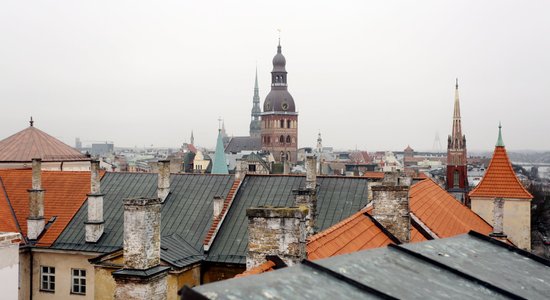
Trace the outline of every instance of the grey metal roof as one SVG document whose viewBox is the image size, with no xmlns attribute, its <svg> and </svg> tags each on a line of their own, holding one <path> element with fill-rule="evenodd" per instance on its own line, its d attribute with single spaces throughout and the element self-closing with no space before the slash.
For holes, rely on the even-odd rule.
<svg viewBox="0 0 550 300">
<path fill-rule="evenodd" d="M 197 287 L 193 290 L 209 298 L 222 299 L 256 299 L 279 298 L 305 299 L 310 298 L 355 299 L 369 298 L 374 295 L 403 299 L 492 299 L 513 298 L 546 299 L 550 293 L 550 262 L 518 249 L 473 232 L 469 234 L 445 239 L 438 239 L 425 242 L 363 251 L 312 262 L 306 261 L 299 265 L 258 275 L 226 280 Z M 331 289 L 332 295 L 324 295 L 325 289 Z M 360 287 L 361 295 L 351 295 Z M 313 293 L 321 291 L 317 298 Z"/>
<path fill-rule="evenodd" d="M 179 268 L 200 262 L 204 257 L 201 250 L 200 251 L 185 241 L 185 239 L 176 233 L 171 235 L 161 237 L 161 260 L 170 263 L 170 264 Z"/>
<path fill-rule="evenodd" d="M 258 137 L 243 136 L 241 137 L 232 137 L 229 142 L 225 149 L 225 153 L 237 153 L 243 151 L 258 151 L 262 149 L 261 143 L 261 139 Z"/>
<path fill-rule="evenodd" d="M 247 225 L 246 208 L 260 206 L 293 206 L 295 197 L 291 191 L 305 186 L 305 176 L 247 175 L 244 179 L 208 253 L 207 261 L 244 264 L 247 250 Z M 322 231 L 356 212 L 365 206 L 368 201 L 368 182 L 366 178 L 338 177 L 317 177 L 318 186 L 317 219 L 317 231 Z"/>
<path fill-rule="evenodd" d="M 171 174 L 171 192 L 163 204 L 161 212 L 161 247 L 173 248 L 178 239 L 182 239 L 197 251 L 202 251 L 202 242 L 212 222 L 213 207 L 212 200 L 215 195 L 226 196 L 234 181 L 233 176 L 224 175 Z M 52 248 L 60 249 L 106 253 L 122 248 L 123 228 L 123 210 L 122 199 L 136 196 L 151 197 L 156 197 L 157 174 L 147 173 L 106 173 L 101 181 L 101 188 L 104 195 L 104 208 L 105 232 L 97 243 L 85 243 L 85 223 L 87 215 L 87 200 L 53 245 Z M 180 254 L 187 253 L 183 244 Z M 164 237 L 170 237 L 166 242 Z"/>
</svg>

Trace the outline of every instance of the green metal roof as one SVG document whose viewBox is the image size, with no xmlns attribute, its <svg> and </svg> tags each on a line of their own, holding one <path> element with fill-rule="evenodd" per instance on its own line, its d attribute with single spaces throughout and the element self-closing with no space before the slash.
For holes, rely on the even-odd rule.
<svg viewBox="0 0 550 300">
<path fill-rule="evenodd" d="M 294 206 L 295 197 L 291 191 L 305 186 L 305 176 L 298 176 L 246 175 L 227 214 L 221 227 L 217 234 L 208 254 L 207 260 L 214 262 L 235 263 L 244 264 L 247 250 L 248 237 L 247 228 L 248 220 L 246 216 L 246 209 L 250 207 L 263 206 Z M 368 182 L 366 178 L 350 177 L 317 177 L 318 186 L 317 221 L 316 226 L 317 231 L 321 231 L 348 217 L 365 206 L 368 201 Z"/>
<path fill-rule="evenodd" d="M 177 261 L 186 258 L 180 256 L 188 254 L 192 256 L 202 252 L 202 243 L 206 234 L 212 223 L 213 207 L 212 200 L 215 195 L 226 196 L 234 181 L 233 176 L 227 175 L 171 174 L 171 192 L 162 205 L 161 216 L 161 246 L 168 249 L 169 253 L 165 251 L 166 259 L 171 259 L 174 265 L 181 264 Z M 59 249 L 105 253 L 120 249 L 123 244 L 123 210 L 122 199 L 136 196 L 151 197 L 156 197 L 157 179 L 157 174 L 147 173 L 106 173 L 101 182 L 104 201 L 105 232 L 97 243 L 85 243 L 85 223 L 87 216 L 87 200 L 53 245 L 52 248 Z M 182 244 L 181 249 L 177 250 L 177 240 L 183 240 L 197 251 L 190 251 L 188 245 Z"/>
<path fill-rule="evenodd" d="M 213 166 L 211 172 L 213 174 L 229 174 L 224 150 L 223 141 L 221 130 L 219 130 L 217 140 L 216 148 L 215 152 L 215 156 L 213 160 Z"/>
</svg>

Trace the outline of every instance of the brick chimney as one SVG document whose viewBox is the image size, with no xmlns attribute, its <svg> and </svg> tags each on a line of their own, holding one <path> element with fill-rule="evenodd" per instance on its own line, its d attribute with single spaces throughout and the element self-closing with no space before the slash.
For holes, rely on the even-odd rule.
<svg viewBox="0 0 550 300">
<path fill-rule="evenodd" d="M 494 223 L 493 228 L 493 232 L 488 235 L 490 236 L 501 241 L 505 241 L 507 240 L 507 236 L 504 232 L 503 224 L 504 212 L 504 203 L 505 203 L 503 198 L 496 198 L 494 199 L 493 212 L 493 217 Z"/>
<path fill-rule="evenodd" d="M 97 160 L 91 160 L 91 172 L 90 176 L 91 180 L 90 185 L 90 194 L 87 195 L 88 199 L 88 213 L 87 220 L 85 223 L 85 241 L 91 243 L 96 243 L 102 235 L 104 231 L 103 204 L 103 198 L 104 194 L 101 193 L 100 184 L 100 175 L 99 171 L 100 167 L 100 162 Z"/>
<path fill-rule="evenodd" d="M 247 170 L 246 169 L 246 162 L 242 160 L 238 159 L 239 160 L 236 160 L 235 176 L 235 180 L 242 180 L 245 176 Z"/>
<path fill-rule="evenodd" d="M 307 214 L 307 208 L 303 207 L 257 207 L 255 208 L 248 208 L 246 212 L 248 219 L 248 250 L 246 260 L 246 264 L 247 270 L 255 267 L 265 262 L 267 255 L 277 255 L 289 266 L 299 263 L 303 259 L 307 257 L 306 246 L 305 217 Z"/>
<path fill-rule="evenodd" d="M 40 235 L 44 229 L 45 225 L 44 212 L 44 194 L 45 190 L 42 189 L 41 182 L 41 158 L 33 158 L 32 161 L 32 188 L 28 190 L 29 194 L 29 215 L 27 219 L 27 235 L 28 239 L 33 240 L 37 240 Z"/>
<path fill-rule="evenodd" d="M 303 206 L 307 207 L 308 211 L 306 218 L 306 227 L 307 235 L 310 236 L 315 233 L 316 207 L 317 203 L 317 191 L 316 156 L 307 156 L 305 165 L 306 169 L 306 179 L 305 188 L 300 188 L 296 190 L 292 190 L 295 196 L 295 205 L 299 207 L 299 206 Z"/>
<path fill-rule="evenodd" d="M 161 199 L 161 203 L 164 202 L 170 191 L 170 160 L 160 160 L 158 163 L 158 179 L 157 196 Z"/>
<path fill-rule="evenodd" d="M 160 244 L 161 200 L 157 198 L 132 198 L 123 200 L 124 210 L 124 231 L 123 246 L 124 268 L 116 271 L 112 273 L 116 283 L 115 295 L 115 299 L 167 299 L 167 272 L 169 267 L 160 266 Z"/>
<path fill-rule="evenodd" d="M 393 172 L 386 173 L 381 186 L 372 186 L 373 196 L 373 205 L 372 216 L 392 234 L 402 242 L 406 243 L 410 241 L 410 212 L 408 194 L 411 180 L 403 177 L 400 177 L 398 173 Z"/>
<path fill-rule="evenodd" d="M 214 196 L 213 201 L 213 217 L 214 219 L 219 217 L 223 209 L 224 203 L 224 198 L 220 196 Z"/>
</svg>

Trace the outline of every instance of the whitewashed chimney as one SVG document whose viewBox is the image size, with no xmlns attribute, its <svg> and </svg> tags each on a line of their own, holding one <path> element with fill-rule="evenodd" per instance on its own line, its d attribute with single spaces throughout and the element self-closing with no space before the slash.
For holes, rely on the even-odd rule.
<svg viewBox="0 0 550 300">
<path fill-rule="evenodd" d="M 215 219 L 219 217 L 223 209 L 224 204 L 224 200 L 223 197 L 219 196 L 214 196 L 213 201 L 213 218 Z"/>
<path fill-rule="evenodd" d="M 87 195 L 88 212 L 87 220 L 85 223 L 85 241 L 91 243 L 96 243 L 102 235 L 104 231 L 103 202 L 103 198 L 104 194 L 101 193 L 100 182 L 100 162 L 97 160 L 91 160 L 90 179 L 90 194 Z"/>
<path fill-rule="evenodd" d="M 162 200 L 160 202 L 164 202 L 170 191 L 170 160 L 160 160 L 158 163 L 158 178 L 157 197 Z"/>
<path fill-rule="evenodd" d="M 156 300 L 167 299 L 167 272 L 170 267 L 160 266 L 160 250 L 161 200 L 157 198 L 133 198 L 123 200 L 124 210 L 124 227 L 123 248 L 124 268 L 116 271 L 112 273 L 116 283 L 115 294 L 115 299 L 154 299 Z"/>
<path fill-rule="evenodd" d="M 44 191 L 41 184 L 41 159 L 35 157 L 32 161 L 32 188 L 28 190 L 29 194 L 29 215 L 27 219 L 27 237 L 31 240 L 37 240 L 40 235 L 45 228 L 44 209 Z"/>
</svg>

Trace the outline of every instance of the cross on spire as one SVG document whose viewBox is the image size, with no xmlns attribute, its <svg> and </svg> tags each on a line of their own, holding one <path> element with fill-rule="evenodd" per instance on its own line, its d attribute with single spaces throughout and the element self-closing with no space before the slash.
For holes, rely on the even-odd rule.
<svg viewBox="0 0 550 300">
<path fill-rule="evenodd" d="M 34 122 L 32 117 L 31 115 L 30 120 L 29 122 L 31 127 L 33 127 Z"/>
</svg>

